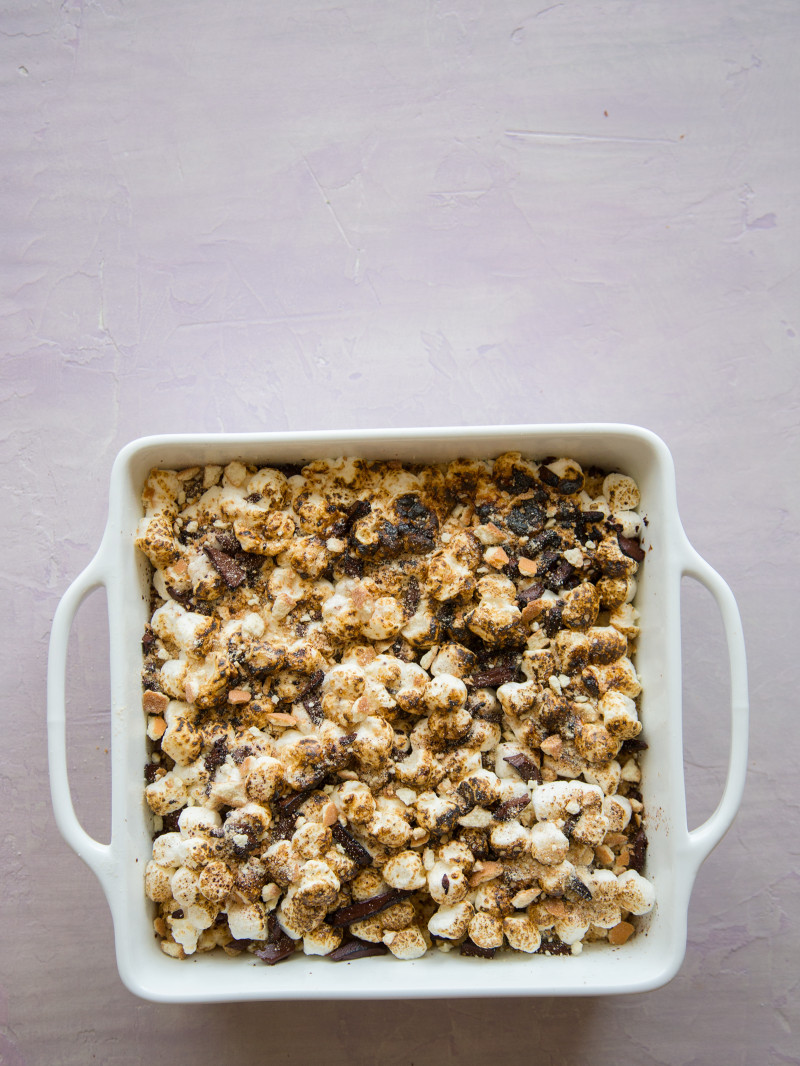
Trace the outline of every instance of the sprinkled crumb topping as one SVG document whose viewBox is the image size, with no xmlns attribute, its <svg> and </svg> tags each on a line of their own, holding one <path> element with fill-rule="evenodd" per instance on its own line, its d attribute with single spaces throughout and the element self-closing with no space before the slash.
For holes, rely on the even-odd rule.
<svg viewBox="0 0 800 1066">
<path fill-rule="evenodd" d="M 578 955 L 585 943 L 625 944 L 656 899 L 644 872 L 647 848 L 638 753 L 644 750 L 635 649 L 639 632 L 635 575 L 643 560 L 639 490 L 632 478 L 552 456 L 535 461 L 510 451 L 493 460 L 427 466 L 344 458 L 288 466 L 214 465 L 149 473 L 135 543 L 153 564 L 151 617 L 143 635 L 143 712 L 151 755 L 143 776 L 156 831 L 144 887 L 156 910 L 154 929 L 164 953 L 177 958 L 218 948 L 233 956 L 244 951 L 272 966 L 300 952 L 340 961 L 383 953 L 414 960 L 434 948 L 489 959 L 501 951 Z"/>
</svg>

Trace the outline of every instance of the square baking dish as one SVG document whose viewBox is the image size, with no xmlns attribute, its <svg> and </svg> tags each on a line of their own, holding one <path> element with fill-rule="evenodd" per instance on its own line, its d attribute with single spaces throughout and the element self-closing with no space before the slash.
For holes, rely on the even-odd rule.
<svg viewBox="0 0 800 1066">
<path fill-rule="evenodd" d="M 100 879 L 113 916 L 119 973 L 128 989 L 147 1000 L 182 1003 L 256 1000 L 357 999 L 476 996 L 594 995 L 639 992 L 662 986 L 677 973 L 685 955 L 689 898 L 698 867 L 730 827 L 741 800 L 746 770 L 748 711 L 744 641 L 737 607 L 727 584 L 688 544 L 677 513 L 674 467 L 667 446 L 650 431 L 627 425 L 578 424 L 564 425 L 148 437 L 132 442 L 119 453 L 111 474 L 108 522 L 97 555 L 64 594 L 53 619 L 48 668 L 48 728 L 51 788 L 56 820 L 65 839 Z M 343 963 L 301 955 L 274 969 L 247 955 L 231 958 L 216 952 L 179 961 L 163 955 L 152 930 L 152 907 L 143 890 L 144 868 L 152 852 L 151 815 L 144 801 L 142 769 L 148 757 L 141 709 L 140 642 L 149 614 L 150 564 L 134 546 L 143 482 L 152 467 L 178 468 L 237 459 L 262 465 L 350 455 L 376 460 L 436 463 L 459 457 L 491 458 L 511 449 L 532 458 L 556 454 L 632 475 L 641 489 L 640 511 L 648 520 L 641 539 L 648 558 L 640 573 L 636 604 L 642 619 L 635 664 L 643 686 L 642 712 L 649 748 L 641 759 L 649 850 L 646 875 L 656 888 L 657 904 L 634 939 L 620 947 L 588 944 L 581 955 L 561 957 L 504 952 L 492 961 L 432 951 L 419 960 L 400 962 L 390 955 Z M 717 600 L 727 635 L 731 677 L 731 747 L 726 783 L 718 808 L 699 829 L 687 830 L 682 744 L 680 586 L 684 574 L 702 582 Z M 65 728 L 65 673 L 69 631 L 80 602 L 99 585 L 106 588 L 109 616 L 112 737 L 112 843 L 103 846 L 88 836 L 75 817 L 67 782 Z"/>
</svg>

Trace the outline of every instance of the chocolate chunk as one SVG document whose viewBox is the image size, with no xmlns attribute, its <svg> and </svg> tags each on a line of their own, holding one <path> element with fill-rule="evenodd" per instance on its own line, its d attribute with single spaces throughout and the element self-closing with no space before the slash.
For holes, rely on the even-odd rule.
<svg viewBox="0 0 800 1066">
<path fill-rule="evenodd" d="M 317 725 L 321 724 L 324 719 L 324 714 L 319 696 L 315 691 L 310 694 L 303 696 L 301 701 L 303 706 L 312 722 Z"/>
<path fill-rule="evenodd" d="M 537 576 L 543 576 L 547 582 L 547 574 L 558 566 L 560 559 L 558 552 L 550 549 L 542 551 L 537 563 Z"/>
<path fill-rule="evenodd" d="M 495 688 L 514 680 L 516 676 L 516 667 L 513 666 L 504 665 L 497 666 L 487 671 L 470 675 L 465 679 L 466 683 L 469 687 L 483 688 Z"/>
<path fill-rule="evenodd" d="M 539 598 L 545 590 L 544 584 L 539 582 L 534 582 L 531 586 L 518 592 L 517 597 L 517 602 L 523 606 Z"/>
<path fill-rule="evenodd" d="M 506 518 L 506 525 L 518 536 L 530 536 L 542 529 L 546 519 L 545 513 L 535 500 L 528 499 L 513 507 Z"/>
<path fill-rule="evenodd" d="M 171 599 L 178 603 L 185 608 L 191 608 L 191 597 L 189 593 L 180 591 L 172 585 L 165 584 L 166 589 Z"/>
<path fill-rule="evenodd" d="M 251 503 L 256 503 L 262 499 L 263 499 L 263 495 L 257 491 L 250 494 L 245 497 L 245 501 Z"/>
<path fill-rule="evenodd" d="M 561 478 L 546 465 L 542 465 L 539 470 L 539 477 L 541 481 L 560 495 L 569 495 L 580 491 L 583 486 L 584 480 L 583 476 L 571 479 Z"/>
<path fill-rule="evenodd" d="M 594 676 L 586 670 L 581 673 L 581 680 L 586 691 L 594 698 L 598 698 L 600 694 L 599 686 Z"/>
<path fill-rule="evenodd" d="M 512 495 L 519 495 L 530 490 L 536 486 L 536 481 L 534 477 L 525 471 L 514 467 L 511 479 L 503 482 L 498 482 L 504 490 L 508 492 Z"/>
<path fill-rule="evenodd" d="M 155 781 L 158 768 L 157 764 L 149 762 L 144 765 L 144 777 L 148 785 Z"/>
<path fill-rule="evenodd" d="M 567 883 L 567 890 L 572 892 L 581 899 L 589 901 L 593 898 L 590 890 L 578 876 L 572 876 Z"/>
<path fill-rule="evenodd" d="M 277 801 L 276 806 L 280 817 L 284 818 L 298 810 L 313 792 L 314 788 L 310 788 L 281 799 Z"/>
<path fill-rule="evenodd" d="M 237 551 L 235 561 L 244 569 L 248 576 L 252 578 L 260 572 L 264 562 L 264 557 L 256 553 L 243 551 Z"/>
<path fill-rule="evenodd" d="M 371 943 L 352 939 L 345 942 L 325 956 L 333 962 L 350 961 L 362 958 L 387 954 L 389 950 L 384 943 Z"/>
<path fill-rule="evenodd" d="M 290 956 L 295 951 L 296 943 L 284 931 L 279 924 L 276 916 L 273 911 L 267 918 L 267 941 L 263 948 L 255 950 L 254 954 L 268 964 L 273 965 Z"/>
<path fill-rule="evenodd" d="M 379 913 L 385 910 L 411 895 L 410 891 L 394 889 L 390 891 L 363 901 L 358 902 L 334 911 L 329 917 L 330 924 L 337 928 L 344 927 Z"/>
<path fill-rule="evenodd" d="M 485 958 L 489 959 L 493 958 L 497 949 L 493 948 L 484 948 L 480 947 L 468 938 L 460 945 L 460 954 L 464 956 L 469 956 Z"/>
<path fill-rule="evenodd" d="M 629 842 L 629 861 L 628 868 L 632 869 L 641 874 L 645 865 L 648 842 L 644 829 L 640 827 Z"/>
<path fill-rule="evenodd" d="M 492 520 L 493 516 L 497 513 L 495 507 L 491 504 L 485 503 L 487 504 L 481 504 L 476 507 L 476 511 L 482 523 L 487 523 Z"/>
<path fill-rule="evenodd" d="M 366 867 L 372 865 L 372 858 L 370 854 L 343 825 L 337 822 L 331 828 L 332 835 L 336 841 L 343 849 L 348 857 L 355 861 L 358 865 Z"/>
<path fill-rule="evenodd" d="M 416 611 L 420 600 L 420 589 L 418 579 L 412 576 L 409 581 L 403 592 L 403 605 L 404 609 L 409 615 L 413 615 Z"/>
<path fill-rule="evenodd" d="M 567 560 L 561 559 L 556 566 L 552 567 L 551 571 L 546 580 L 546 584 L 552 591 L 556 591 L 563 586 L 567 580 L 574 572 L 574 568 Z"/>
<path fill-rule="evenodd" d="M 268 965 L 274 965 L 290 957 L 295 952 L 295 942 L 288 938 L 286 943 L 281 945 L 273 944 L 266 944 L 261 948 L 253 950 L 253 954 Z"/>
<path fill-rule="evenodd" d="M 178 920 L 184 919 L 184 911 L 181 909 L 177 909 L 172 912 L 172 918 Z"/>
<path fill-rule="evenodd" d="M 531 803 L 530 796 L 526 795 L 524 796 L 519 796 L 501 803 L 493 812 L 493 817 L 499 821 L 505 821 L 513 819 Z"/>
<path fill-rule="evenodd" d="M 553 638 L 556 634 L 561 626 L 562 614 L 564 606 L 563 601 L 558 601 L 544 614 L 542 624 L 545 632 L 548 637 Z"/>
<path fill-rule="evenodd" d="M 240 551 L 240 545 L 234 533 L 230 530 L 216 530 L 214 536 L 219 549 L 229 554 L 234 555 Z"/>
<path fill-rule="evenodd" d="M 625 537 L 621 533 L 617 533 L 617 538 L 620 549 L 623 554 L 639 563 L 643 562 L 645 558 L 645 553 L 637 540 Z"/>
<path fill-rule="evenodd" d="M 526 549 L 526 556 L 531 557 L 543 551 L 557 551 L 561 549 L 562 545 L 562 539 L 559 531 L 555 528 L 545 530 L 528 542 Z"/>
<path fill-rule="evenodd" d="M 144 654 L 147 654 L 150 649 L 156 642 L 156 637 L 149 624 L 147 624 L 142 639 L 142 649 Z"/>
<path fill-rule="evenodd" d="M 579 516 L 582 521 L 589 524 L 595 524 L 601 522 L 605 519 L 605 514 L 601 511 L 582 511 Z"/>
<path fill-rule="evenodd" d="M 572 951 L 571 946 L 560 941 L 543 939 L 540 946 L 535 953 L 549 955 L 571 955 Z"/>
<path fill-rule="evenodd" d="M 240 952 L 246 951 L 253 943 L 253 939 L 247 938 L 237 939 L 233 938 L 226 946 L 230 949 L 235 949 Z"/>
<path fill-rule="evenodd" d="M 317 787 L 332 772 L 346 766 L 352 754 L 350 750 L 355 740 L 356 733 L 352 732 L 335 739 L 326 752 L 319 776 L 317 780 Z"/>
<path fill-rule="evenodd" d="M 345 575 L 351 577 L 362 577 L 364 572 L 364 565 L 363 561 L 349 554 L 346 554 L 341 557 L 340 566 Z"/>
<path fill-rule="evenodd" d="M 309 680 L 308 684 L 300 697 L 300 701 L 313 722 L 318 725 L 323 721 L 324 715 L 319 694 L 319 689 L 324 679 L 324 671 L 320 669 L 314 672 Z"/>
<path fill-rule="evenodd" d="M 447 874 L 442 875 L 442 886 L 445 894 L 449 893 L 450 880 Z"/>
<path fill-rule="evenodd" d="M 402 637 L 398 637 L 389 649 L 392 655 L 406 663 L 416 662 L 416 653 L 414 648 Z"/>
<path fill-rule="evenodd" d="M 569 574 L 563 581 L 561 585 L 561 588 L 568 591 L 583 583 L 583 576 L 578 572 L 576 571 Z"/>
<path fill-rule="evenodd" d="M 279 945 L 286 943 L 293 946 L 295 942 L 288 936 L 282 928 L 279 923 L 276 913 L 273 911 L 267 915 L 267 943 Z"/>
<path fill-rule="evenodd" d="M 379 558 L 395 558 L 402 552 L 403 546 L 398 529 L 385 520 L 380 523 L 378 530 L 378 544 L 363 545 L 351 538 L 353 549 L 361 555 Z"/>
<path fill-rule="evenodd" d="M 401 519 L 397 527 L 397 531 L 403 542 L 404 548 L 410 552 L 432 550 L 439 527 L 438 519 L 435 513 L 424 506 L 416 494 L 410 493 L 397 498 L 394 502 L 395 511 Z"/>
<path fill-rule="evenodd" d="M 349 508 L 343 517 L 336 521 L 328 530 L 328 536 L 344 539 L 348 537 L 354 524 L 361 518 L 366 516 L 371 510 L 371 505 L 369 501 L 361 500 L 356 500 Z"/>
<path fill-rule="evenodd" d="M 513 580 L 519 576 L 518 568 L 520 553 L 506 546 L 506 552 L 509 562 L 501 569 L 505 575 Z"/>
<path fill-rule="evenodd" d="M 224 551 L 205 545 L 204 550 L 212 564 L 222 578 L 228 588 L 235 589 L 246 580 L 246 573 L 237 563 L 233 557 Z"/>
<path fill-rule="evenodd" d="M 270 831 L 270 840 L 272 844 L 283 839 L 290 839 L 294 835 L 297 812 L 293 812 L 279 819 L 272 827 Z"/>
<path fill-rule="evenodd" d="M 559 483 L 560 480 L 557 474 L 556 474 L 545 465 L 542 465 L 539 470 L 539 477 L 541 481 L 549 487 L 555 488 Z"/>
<path fill-rule="evenodd" d="M 325 672 L 321 669 L 317 669 L 308 679 L 308 683 L 307 683 L 302 695 L 307 696 L 309 692 L 315 692 L 321 685 L 325 678 Z"/>
<path fill-rule="evenodd" d="M 562 828 L 563 834 L 569 839 L 571 838 L 572 832 L 579 819 L 580 815 L 571 815 L 565 822 Z"/>
<path fill-rule="evenodd" d="M 626 755 L 632 755 L 649 749 L 648 743 L 644 740 L 641 735 L 624 741 L 619 754 Z"/>
<path fill-rule="evenodd" d="M 179 810 L 174 811 L 162 816 L 162 828 L 154 835 L 156 837 L 166 833 L 177 832 L 179 831 L 178 819 L 183 808 Z"/>
<path fill-rule="evenodd" d="M 504 760 L 516 769 L 524 781 L 534 780 L 539 784 L 543 783 L 543 779 L 539 768 L 533 760 L 523 753 L 518 753 L 508 756 L 504 756 Z"/>
<path fill-rule="evenodd" d="M 218 737 L 214 742 L 211 749 L 205 757 L 204 762 L 205 768 L 212 774 L 226 759 L 228 751 L 227 740 L 223 737 Z"/>
</svg>

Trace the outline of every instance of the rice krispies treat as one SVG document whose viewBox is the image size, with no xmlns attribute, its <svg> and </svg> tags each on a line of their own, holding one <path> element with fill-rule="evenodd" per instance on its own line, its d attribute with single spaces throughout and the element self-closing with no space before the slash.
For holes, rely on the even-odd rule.
<svg viewBox="0 0 800 1066">
<path fill-rule="evenodd" d="M 568 457 L 533 461 L 509 452 L 491 461 L 460 460 L 433 467 L 345 458 L 292 467 L 214 466 L 150 471 L 136 543 L 153 564 L 152 616 L 144 635 L 143 704 L 151 746 L 145 793 L 157 830 L 144 886 L 157 911 L 154 927 L 164 953 L 178 958 L 219 948 L 232 955 L 248 950 L 271 965 L 301 951 L 347 959 L 388 951 L 401 959 L 415 959 L 433 947 L 489 957 L 499 950 L 577 954 L 586 942 L 624 943 L 654 904 L 654 889 L 642 875 L 647 847 L 637 754 L 643 749 L 634 654 L 639 629 L 634 600 L 641 549 L 638 487 L 625 474 L 582 468 Z"/>
</svg>

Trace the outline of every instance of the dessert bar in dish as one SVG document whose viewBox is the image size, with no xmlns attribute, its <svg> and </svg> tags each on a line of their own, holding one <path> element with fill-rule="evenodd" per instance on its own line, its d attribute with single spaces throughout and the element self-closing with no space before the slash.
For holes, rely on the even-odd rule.
<svg viewBox="0 0 800 1066">
<path fill-rule="evenodd" d="M 580 465 L 572 459 L 505 453 L 496 458 L 426 465 L 343 457 L 284 467 L 240 462 L 150 471 L 136 543 L 153 564 L 151 616 L 144 633 L 143 705 L 150 748 L 144 791 L 156 831 L 144 889 L 155 906 L 154 929 L 164 953 L 177 958 L 217 950 L 277 963 L 303 953 L 343 960 L 381 953 L 412 960 L 432 951 L 491 957 L 500 952 L 579 954 L 587 943 L 625 944 L 656 900 L 645 870 L 647 842 L 641 784 L 641 687 L 636 670 L 636 572 L 643 563 L 638 485 L 623 472 Z"/>
</svg>

